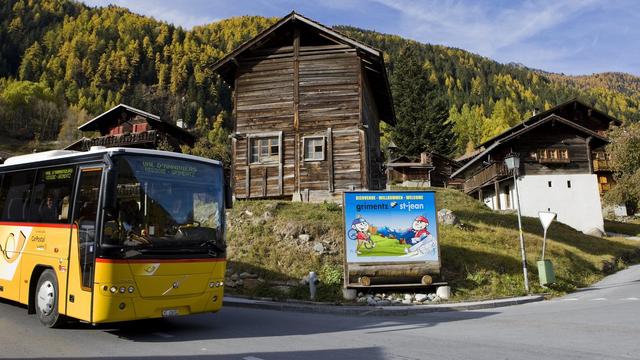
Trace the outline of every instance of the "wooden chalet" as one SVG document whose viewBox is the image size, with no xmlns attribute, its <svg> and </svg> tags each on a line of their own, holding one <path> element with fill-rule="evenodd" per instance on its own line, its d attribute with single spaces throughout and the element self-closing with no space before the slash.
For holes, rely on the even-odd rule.
<svg viewBox="0 0 640 360">
<path fill-rule="evenodd" d="M 379 139 L 379 122 L 384 121 L 394 126 L 395 118 L 382 52 L 351 39 L 327 27 L 294 12 L 239 47 L 215 64 L 214 69 L 233 90 L 234 113 L 232 182 L 235 198 L 256 198 L 275 197 L 311 200 L 330 198 L 344 190 L 385 188 L 385 177 Z"/>
<path fill-rule="evenodd" d="M 387 174 L 387 183 L 401 186 L 418 187 L 448 187 L 451 181 L 456 182 L 455 179 L 451 179 L 451 174 L 461 166 L 456 161 L 435 152 L 424 152 L 418 157 L 401 156 L 390 161 L 386 164 Z"/>
<path fill-rule="evenodd" d="M 588 222 L 599 224 L 596 228 L 601 228 L 602 219 L 600 195 L 609 188 L 613 180 L 604 148 L 608 142 L 606 131 L 613 125 L 621 125 L 620 121 L 578 100 L 574 99 L 535 115 L 480 145 L 481 152 L 451 175 L 465 178 L 463 186 L 465 193 L 476 197 L 495 210 L 516 208 L 513 191 L 513 180 L 504 165 L 504 156 L 516 152 L 520 158 L 519 181 L 523 214 L 536 217 L 538 211 L 557 211 L 559 220 L 582 230 L 589 228 Z"/>
<path fill-rule="evenodd" d="M 167 151 L 167 145 L 171 150 L 180 152 L 180 145 L 194 146 L 195 137 L 185 130 L 171 123 L 161 120 L 159 116 L 123 104 L 119 104 L 77 128 L 84 133 L 89 132 L 100 135 L 92 138 L 84 137 L 68 146 L 66 149 L 83 151 L 87 150 L 92 146 L 119 147 L 131 147 L 156 149 L 160 146 Z"/>
</svg>

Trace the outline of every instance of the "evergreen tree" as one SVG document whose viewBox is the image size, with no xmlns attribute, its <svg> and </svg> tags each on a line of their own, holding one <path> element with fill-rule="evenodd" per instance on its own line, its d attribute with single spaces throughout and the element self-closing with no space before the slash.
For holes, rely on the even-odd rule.
<svg viewBox="0 0 640 360">
<path fill-rule="evenodd" d="M 418 52 L 415 45 L 411 44 L 403 49 L 396 63 L 391 81 L 391 86 L 393 94 L 397 123 L 392 134 L 393 140 L 403 154 L 408 155 L 417 155 L 424 151 L 434 151 L 446 155 L 451 154 L 455 148 L 455 140 L 451 128 L 451 124 L 446 121 L 448 117 L 448 105 L 445 99 L 438 92 L 433 84 L 429 81 L 430 73 L 422 66 L 418 56 Z"/>
</svg>

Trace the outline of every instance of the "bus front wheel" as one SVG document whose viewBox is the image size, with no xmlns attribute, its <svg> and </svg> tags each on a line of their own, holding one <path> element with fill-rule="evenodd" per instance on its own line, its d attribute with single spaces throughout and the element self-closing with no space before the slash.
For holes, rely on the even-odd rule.
<svg viewBox="0 0 640 360">
<path fill-rule="evenodd" d="M 46 269 L 40 276 L 36 287 L 35 302 L 36 313 L 41 323 L 47 327 L 58 327 L 62 322 L 62 317 L 58 311 L 58 296 L 59 292 L 57 279 L 55 273 L 50 269 Z"/>
</svg>

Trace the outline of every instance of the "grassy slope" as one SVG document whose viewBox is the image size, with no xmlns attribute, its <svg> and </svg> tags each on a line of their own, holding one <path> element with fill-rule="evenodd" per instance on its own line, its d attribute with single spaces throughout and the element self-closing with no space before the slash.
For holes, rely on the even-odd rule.
<svg viewBox="0 0 640 360">
<path fill-rule="evenodd" d="M 623 234 L 633 236 L 640 236 L 640 225 L 636 219 L 631 222 L 622 222 L 610 220 L 605 220 L 605 227 L 607 231 L 619 234 Z"/>
<path fill-rule="evenodd" d="M 3 134 L 0 134 L 0 151 L 8 152 L 14 155 L 19 155 L 32 153 L 37 148 L 39 152 L 48 150 L 59 149 L 59 144 L 53 141 L 45 142 L 30 141 L 20 140 L 7 136 Z"/>
<path fill-rule="evenodd" d="M 331 299 L 338 294 L 342 260 L 342 214 L 339 207 L 331 204 L 313 204 L 267 201 L 239 201 L 230 213 L 229 226 L 229 252 L 230 266 L 236 271 L 248 270 L 257 271 L 267 280 L 282 280 L 299 279 L 311 270 L 318 271 L 323 281 L 334 285 L 325 287 L 324 299 Z M 442 265 L 442 277 L 452 285 L 456 299 L 473 299 L 523 295 L 523 285 L 516 215 L 492 212 L 480 203 L 457 191 L 437 189 L 438 210 L 445 207 L 454 211 L 463 223 L 462 227 L 440 226 Z M 542 241 L 542 229 L 537 218 L 525 218 L 523 222 L 531 286 L 534 292 L 550 292 L 557 295 L 591 284 L 628 263 L 640 261 L 640 243 L 618 238 L 602 239 L 585 235 L 559 223 L 554 223 L 549 230 L 546 257 L 553 261 L 558 283 L 550 289 L 542 289 L 538 284 L 535 262 L 540 256 Z M 311 247 L 317 242 L 323 243 L 329 254 L 316 255 Z M 297 240 L 300 233 L 311 234 L 311 242 Z"/>
</svg>

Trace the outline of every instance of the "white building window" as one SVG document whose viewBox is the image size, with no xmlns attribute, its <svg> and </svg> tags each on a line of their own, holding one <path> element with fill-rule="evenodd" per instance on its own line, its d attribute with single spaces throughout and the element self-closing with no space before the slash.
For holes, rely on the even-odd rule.
<svg viewBox="0 0 640 360">
<path fill-rule="evenodd" d="M 304 161 L 320 161 L 324 160 L 325 156 L 325 137 L 303 137 L 304 153 Z"/>
<path fill-rule="evenodd" d="M 275 163 L 279 162 L 280 152 L 279 136 L 266 136 L 264 137 L 251 137 L 249 140 L 250 151 L 249 153 L 250 163 L 254 164 L 267 163 Z"/>
</svg>

